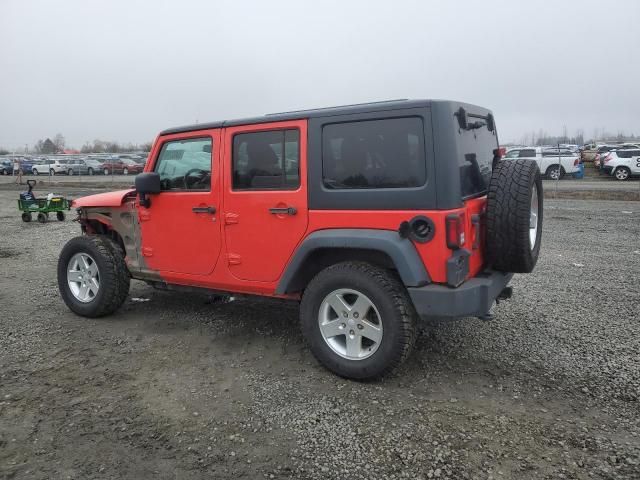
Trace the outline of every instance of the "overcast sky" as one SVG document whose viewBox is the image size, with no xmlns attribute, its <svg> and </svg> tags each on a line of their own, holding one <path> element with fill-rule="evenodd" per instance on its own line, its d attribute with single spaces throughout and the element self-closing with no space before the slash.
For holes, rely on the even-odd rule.
<svg viewBox="0 0 640 480">
<path fill-rule="evenodd" d="M 60 132 L 73 147 L 96 138 L 138 143 L 152 140 L 158 131 L 171 126 L 305 108 L 399 98 L 447 98 L 478 104 L 494 110 L 501 141 L 519 141 L 526 132 L 543 129 L 550 134 L 561 134 L 565 124 L 571 135 L 580 127 L 589 138 L 596 128 L 640 134 L 640 0 L 472 1 L 276 1 L 268 1 L 0 0 L 0 147 L 17 148 Z"/>
</svg>

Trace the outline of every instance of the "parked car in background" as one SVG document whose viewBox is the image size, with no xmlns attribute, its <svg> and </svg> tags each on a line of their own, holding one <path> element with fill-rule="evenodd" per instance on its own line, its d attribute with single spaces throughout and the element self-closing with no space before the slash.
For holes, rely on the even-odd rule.
<svg viewBox="0 0 640 480">
<path fill-rule="evenodd" d="M 123 174 L 125 167 L 125 165 L 119 157 L 108 157 L 102 161 L 102 171 L 104 175 L 117 174 Z"/>
<path fill-rule="evenodd" d="M 605 155 L 603 159 L 603 165 L 602 169 L 603 173 L 614 176 L 618 180 L 623 181 L 628 179 L 633 176 L 640 176 L 640 148 L 632 149 L 628 149 L 612 150 Z"/>
<path fill-rule="evenodd" d="M 517 148 L 508 150 L 504 158 L 508 160 L 522 158 L 535 160 L 542 174 L 548 178 L 556 180 L 561 178 L 566 174 L 572 174 L 580 171 L 580 157 L 578 153 L 566 149 L 535 147 L 528 147 L 524 148 Z"/>
<path fill-rule="evenodd" d="M 3 160 L 1 161 L 0 162 L 0 175 L 11 175 L 13 171 L 13 162 L 9 160 Z"/>
<path fill-rule="evenodd" d="M 597 153 L 594 159 L 594 167 L 602 169 L 604 166 L 603 160 L 609 152 L 614 150 L 618 150 L 639 149 L 640 146 L 634 144 L 627 143 L 619 145 L 603 145 L 598 148 Z"/>
<path fill-rule="evenodd" d="M 144 164 L 142 164 L 132 159 L 128 158 L 121 159 L 125 166 L 123 170 L 123 174 L 128 175 L 126 174 L 131 174 L 135 175 L 142 172 L 144 168 Z"/>
<path fill-rule="evenodd" d="M 68 168 L 66 163 L 63 163 L 63 161 L 58 159 L 42 159 L 34 163 L 32 167 L 32 171 L 33 175 L 47 175 L 64 174 L 68 173 Z"/>
<path fill-rule="evenodd" d="M 68 166 L 68 174 L 71 175 L 75 174 L 82 175 L 92 175 L 99 174 L 103 173 L 103 167 L 102 162 L 94 158 L 85 157 L 74 159 L 69 161 Z"/>
</svg>

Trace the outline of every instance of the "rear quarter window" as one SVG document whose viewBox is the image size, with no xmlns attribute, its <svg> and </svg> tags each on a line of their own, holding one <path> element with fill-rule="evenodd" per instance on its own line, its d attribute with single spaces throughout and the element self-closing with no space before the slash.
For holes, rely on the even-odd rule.
<svg viewBox="0 0 640 480">
<path fill-rule="evenodd" d="M 389 188 L 411 188 L 423 186 L 426 181 L 426 171 L 423 121 L 417 117 L 398 118 L 337 123 L 325 125 L 322 130 L 322 156 L 323 186 L 328 189 L 366 189 Z"/>
</svg>

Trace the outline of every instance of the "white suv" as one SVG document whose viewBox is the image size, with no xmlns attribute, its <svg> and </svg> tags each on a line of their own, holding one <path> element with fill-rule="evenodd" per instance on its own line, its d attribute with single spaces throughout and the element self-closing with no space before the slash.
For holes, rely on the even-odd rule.
<svg viewBox="0 0 640 480">
<path fill-rule="evenodd" d="M 580 158 L 579 154 L 568 149 L 556 148 L 534 147 L 521 147 L 508 150 L 506 154 L 503 158 L 507 160 L 521 158 L 535 160 L 540 170 L 546 177 L 556 180 L 561 178 L 566 174 L 572 174 L 579 171 Z"/>
<path fill-rule="evenodd" d="M 63 173 L 67 173 L 68 167 L 67 163 L 63 163 L 59 160 L 50 159 L 46 159 L 37 162 L 33 165 L 32 170 L 33 175 L 38 175 L 42 174 L 46 175 L 50 174 L 53 175 Z"/>
<path fill-rule="evenodd" d="M 608 174 L 613 176 L 618 180 L 624 181 L 633 176 L 640 176 L 640 148 L 638 149 L 632 149 L 612 150 L 603 158 L 603 171 Z"/>
</svg>

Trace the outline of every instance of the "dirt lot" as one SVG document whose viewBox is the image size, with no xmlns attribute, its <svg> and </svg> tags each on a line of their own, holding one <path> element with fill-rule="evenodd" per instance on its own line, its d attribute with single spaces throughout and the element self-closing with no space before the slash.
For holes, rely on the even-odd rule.
<svg viewBox="0 0 640 480">
<path fill-rule="evenodd" d="M 92 321 L 70 314 L 58 296 L 55 274 L 57 255 L 64 242 L 79 232 L 77 223 L 22 224 L 15 208 L 16 189 L 0 192 L 0 478 L 50 479 L 133 478 L 199 479 L 210 478 L 461 479 L 640 478 L 640 204 L 636 202 L 547 200 L 542 253 L 535 273 L 514 278 L 514 298 L 495 307 L 496 319 L 488 324 L 475 319 L 424 326 L 415 353 L 398 375 L 378 382 L 360 383 L 342 380 L 321 368 L 306 349 L 299 332 L 296 305 L 254 298 L 223 302 L 213 297 L 160 292 L 133 281 L 130 297 L 116 316 Z"/>
</svg>

